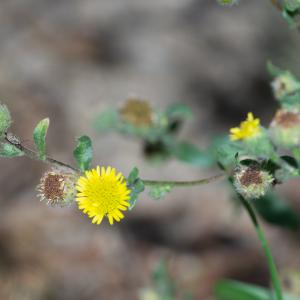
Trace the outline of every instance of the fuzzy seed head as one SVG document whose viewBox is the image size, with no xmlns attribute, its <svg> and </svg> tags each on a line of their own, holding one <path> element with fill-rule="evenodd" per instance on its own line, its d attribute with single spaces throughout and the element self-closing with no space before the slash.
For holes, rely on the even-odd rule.
<svg viewBox="0 0 300 300">
<path fill-rule="evenodd" d="M 266 193 L 271 187 L 274 180 L 273 176 L 267 172 L 252 166 L 248 167 L 241 167 L 234 175 L 234 185 L 238 193 L 242 195 L 247 200 L 257 199 L 265 195 Z"/>
<path fill-rule="evenodd" d="M 271 122 L 269 130 L 270 136 L 275 145 L 279 147 L 286 148 L 292 148 L 300 145 L 300 114 L 296 111 L 289 111 L 281 109 L 276 112 L 275 116 Z"/>
<path fill-rule="evenodd" d="M 47 204 L 54 206 L 65 206 L 71 203 L 75 200 L 76 192 L 75 186 L 78 177 L 74 173 L 70 173 L 64 172 L 60 170 L 52 170 L 45 173 L 41 179 L 40 183 L 37 188 L 40 193 L 38 195 L 42 201 L 47 201 Z"/>
</svg>

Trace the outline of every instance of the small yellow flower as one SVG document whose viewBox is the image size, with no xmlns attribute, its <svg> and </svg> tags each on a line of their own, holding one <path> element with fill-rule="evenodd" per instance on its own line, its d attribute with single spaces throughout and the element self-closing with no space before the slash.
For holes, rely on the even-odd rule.
<svg viewBox="0 0 300 300">
<path fill-rule="evenodd" d="M 240 127 L 231 128 L 230 131 L 230 138 L 232 141 L 250 139 L 254 137 L 255 137 L 261 133 L 260 120 L 261 119 L 255 118 L 254 119 L 253 113 L 249 112 L 246 120 L 240 123 Z"/>
<path fill-rule="evenodd" d="M 130 190 L 127 186 L 126 181 L 122 173 L 116 173 L 116 169 L 109 167 L 99 167 L 85 172 L 85 176 L 82 176 L 78 179 L 76 188 L 78 192 L 76 200 L 80 209 L 91 218 L 93 224 L 100 224 L 105 215 L 108 219 L 111 226 L 115 220 L 119 222 L 125 216 L 120 211 L 126 211 L 129 206 L 128 200 L 130 199 Z"/>
</svg>

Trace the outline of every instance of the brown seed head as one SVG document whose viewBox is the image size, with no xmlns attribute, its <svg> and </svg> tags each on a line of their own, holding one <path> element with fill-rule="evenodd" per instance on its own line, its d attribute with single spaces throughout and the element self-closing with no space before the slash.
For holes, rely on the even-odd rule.
<svg viewBox="0 0 300 300">
<path fill-rule="evenodd" d="M 276 114 L 274 120 L 273 125 L 274 123 L 279 125 L 282 127 L 286 128 L 290 128 L 295 126 L 300 125 L 300 117 L 298 113 L 289 111 L 279 110 Z"/>
<path fill-rule="evenodd" d="M 49 173 L 44 182 L 44 194 L 46 199 L 58 199 L 63 198 L 64 193 L 64 176 L 56 174 L 53 174 Z"/>
<path fill-rule="evenodd" d="M 253 184 L 261 184 L 262 182 L 261 174 L 259 169 L 253 167 L 249 167 L 249 168 L 245 170 L 245 171 L 242 175 L 240 179 L 241 184 L 247 187 Z"/>
<path fill-rule="evenodd" d="M 45 173 L 41 179 L 40 183 L 36 189 L 41 193 L 38 195 L 41 199 L 41 201 L 45 200 L 49 204 L 53 206 L 56 205 L 64 206 L 73 201 L 76 193 L 75 186 L 77 179 L 76 175 L 71 173 L 65 173 L 60 170 L 52 170 Z"/>
</svg>

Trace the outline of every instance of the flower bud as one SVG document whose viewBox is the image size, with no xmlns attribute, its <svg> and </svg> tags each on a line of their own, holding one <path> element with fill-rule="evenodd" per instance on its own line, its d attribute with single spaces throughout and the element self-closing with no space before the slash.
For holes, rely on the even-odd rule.
<svg viewBox="0 0 300 300">
<path fill-rule="evenodd" d="M 129 99 L 121 109 L 120 113 L 122 118 L 127 122 L 137 127 L 149 127 L 152 125 L 153 121 L 153 112 L 152 108 L 148 102 L 137 99 Z"/>
<path fill-rule="evenodd" d="M 296 92 L 300 90 L 300 84 L 293 75 L 289 72 L 285 72 L 275 78 L 271 84 L 273 91 L 274 95 L 276 99 L 281 100 L 285 98 L 286 97 L 291 96 Z"/>
<path fill-rule="evenodd" d="M 40 184 L 37 186 L 37 190 L 41 193 L 38 195 L 42 201 L 47 201 L 47 204 L 54 206 L 60 206 L 62 207 L 72 203 L 75 200 L 76 192 L 75 186 L 78 179 L 78 176 L 74 173 L 64 171 L 62 170 L 54 169 L 45 173 L 41 179 Z"/>
<path fill-rule="evenodd" d="M 5 105 L 0 104 L 0 138 L 3 138 L 5 134 L 10 126 L 12 121 L 11 122 L 11 117 L 10 113 L 8 109 Z"/>
<path fill-rule="evenodd" d="M 257 199 L 265 195 L 266 193 L 271 187 L 274 180 L 273 176 L 267 172 L 259 169 L 259 168 L 252 166 L 247 167 L 242 167 L 237 171 L 235 172 L 234 177 L 234 185 L 238 193 L 242 195 L 245 199 L 249 200 L 253 199 Z"/>
<path fill-rule="evenodd" d="M 276 112 L 275 116 L 271 122 L 269 130 L 270 136 L 275 145 L 285 148 L 292 148 L 300 145 L 300 116 L 298 112 L 294 111 L 289 111 L 281 109 Z"/>
</svg>

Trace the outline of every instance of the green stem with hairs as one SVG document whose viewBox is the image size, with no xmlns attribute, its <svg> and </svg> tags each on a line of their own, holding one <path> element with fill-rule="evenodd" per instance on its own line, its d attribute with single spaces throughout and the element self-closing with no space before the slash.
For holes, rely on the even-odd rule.
<svg viewBox="0 0 300 300">
<path fill-rule="evenodd" d="M 160 186 L 169 185 L 175 187 L 188 187 L 200 185 L 208 184 L 215 181 L 225 178 L 226 175 L 224 174 L 220 174 L 212 177 L 202 179 L 193 181 L 165 181 L 145 180 L 142 179 L 142 180 L 145 186 Z"/>
<path fill-rule="evenodd" d="M 255 228 L 258 237 L 261 243 L 264 252 L 267 259 L 268 266 L 271 277 L 271 280 L 274 288 L 276 299 L 277 300 L 283 300 L 281 285 L 278 274 L 277 268 L 274 261 L 271 251 L 264 233 L 258 221 L 256 216 L 255 211 L 251 204 L 240 195 L 239 194 L 239 199 L 249 215 L 250 218 Z"/>
<path fill-rule="evenodd" d="M 67 168 L 73 172 L 81 173 L 79 172 L 81 171 L 67 164 L 52 158 L 46 156 L 45 160 L 41 160 L 36 152 L 26 147 L 20 143 L 16 143 L 11 141 L 6 135 L 5 137 L 5 141 L 10 144 L 12 145 L 24 153 L 24 155 L 31 159 L 40 161 L 59 167 Z"/>
</svg>

